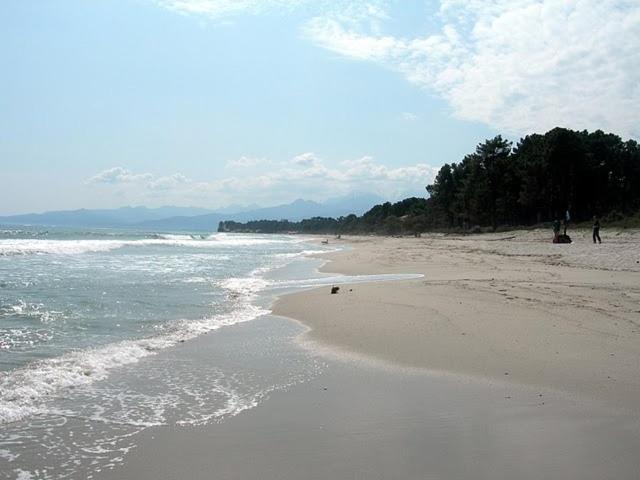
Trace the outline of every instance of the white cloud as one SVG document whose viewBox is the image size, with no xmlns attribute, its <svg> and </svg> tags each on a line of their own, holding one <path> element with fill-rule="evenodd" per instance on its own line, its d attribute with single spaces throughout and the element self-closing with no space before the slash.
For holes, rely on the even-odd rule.
<svg viewBox="0 0 640 480">
<path fill-rule="evenodd" d="M 640 44 L 640 2 L 628 0 L 440 0 L 431 20 L 441 23 L 436 33 L 414 38 L 383 33 L 385 24 L 394 18 L 394 9 L 408 8 L 400 1 L 384 0 L 154 0 L 164 7 L 183 14 L 200 15 L 216 19 L 242 14 L 262 14 L 274 11 L 303 11 L 312 17 L 303 27 L 304 36 L 321 47 L 349 58 L 374 62 L 400 73 L 410 82 L 436 93 L 448 102 L 454 115 L 462 119 L 481 122 L 509 133 L 520 134 L 544 131 L 558 125 L 579 129 L 603 128 L 627 136 L 640 136 L 637 112 L 640 108 L 640 71 L 637 51 Z"/>
<path fill-rule="evenodd" d="M 406 121 L 414 121 L 418 120 L 419 116 L 417 114 L 410 112 L 402 112 L 401 114 L 401 118 Z"/>
<path fill-rule="evenodd" d="M 356 30 L 349 30 L 345 29 L 344 23 L 335 17 L 316 17 L 308 22 L 304 29 L 305 34 L 318 45 L 334 52 L 357 59 L 384 62 L 390 57 L 393 52 L 402 48 L 402 42 L 390 36 L 371 36 L 360 33 Z"/>
<path fill-rule="evenodd" d="M 395 168 L 390 168 L 384 165 L 375 163 L 372 157 L 365 156 L 358 159 L 345 161 L 341 163 L 346 168 L 344 172 L 345 176 L 350 179 L 357 179 L 360 181 L 375 181 L 390 184 L 392 183 L 399 187 L 403 185 L 412 186 L 419 185 L 423 187 L 432 181 L 438 169 L 423 163 L 414 165 Z"/>
<path fill-rule="evenodd" d="M 637 113 L 640 108 L 640 70 L 637 51 L 640 44 L 640 4 L 623 0 L 442 0 L 439 12 L 443 27 L 437 34 L 409 39 L 380 34 L 373 30 L 364 31 L 332 15 L 317 16 L 304 27 L 305 36 L 321 47 L 351 58 L 374 62 L 399 72 L 413 83 L 436 92 L 449 102 L 455 115 L 466 120 L 479 121 L 510 133 L 541 132 L 558 125 L 581 129 L 601 128 L 628 136 L 640 136 Z"/>
<path fill-rule="evenodd" d="M 312 152 L 307 152 L 302 154 L 295 156 L 292 161 L 295 165 L 304 166 L 308 166 L 308 167 L 320 164 L 320 159 Z"/>
<path fill-rule="evenodd" d="M 409 192 L 418 195 L 422 194 L 426 185 L 432 182 L 438 169 L 426 164 L 419 164 L 392 168 L 379 163 L 369 156 L 343 161 L 334 166 L 328 165 L 315 154 L 309 152 L 294 157 L 293 168 L 284 163 L 282 167 L 260 175 L 240 178 L 232 177 L 211 184 L 211 190 L 232 198 L 236 201 L 266 201 L 270 203 L 281 201 L 289 201 L 298 197 L 319 200 L 356 191 L 365 191 L 379 194 L 390 199 L 399 198 Z"/>
<path fill-rule="evenodd" d="M 242 13 L 258 14 L 275 9 L 289 9 L 297 6 L 309 0 L 156 0 L 160 5 L 170 10 L 183 14 L 205 15 L 212 18 L 228 17 Z"/>
<path fill-rule="evenodd" d="M 149 180 L 153 178 L 153 175 L 147 173 L 143 174 L 133 174 L 129 171 L 121 167 L 115 167 L 105 170 L 88 179 L 86 183 L 91 184 L 115 184 L 132 183 Z"/>
<path fill-rule="evenodd" d="M 227 166 L 233 168 L 246 168 L 253 167 L 266 162 L 265 158 L 259 158 L 243 156 L 238 159 L 232 160 L 227 162 Z"/>
<path fill-rule="evenodd" d="M 425 186 L 433 181 L 438 169 L 425 164 L 391 167 L 378 163 L 369 155 L 328 165 L 314 153 L 308 152 L 297 156 L 292 161 L 278 163 L 266 173 L 235 176 L 207 181 L 197 181 L 189 178 L 180 173 L 158 177 L 148 173 L 134 174 L 120 167 L 106 170 L 89 179 L 86 183 L 100 183 L 132 201 L 186 204 L 197 204 L 211 206 L 218 206 L 234 202 L 272 204 L 291 201 L 297 198 L 320 200 L 357 191 L 376 193 L 391 199 L 397 199 L 409 193 L 416 195 L 422 194 Z M 118 181 L 96 181 L 95 178 L 119 177 Z"/>
<path fill-rule="evenodd" d="M 150 191 L 168 191 L 183 188 L 189 188 L 193 186 L 195 182 L 182 174 L 178 173 L 166 176 L 156 177 L 150 173 L 145 173 L 135 174 L 122 167 L 114 167 L 100 172 L 94 176 L 87 179 L 86 184 L 103 184 L 109 186 L 126 187 L 130 187 L 134 189 L 144 188 Z"/>
<path fill-rule="evenodd" d="M 290 13 L 304 9 L 306 15 L 325 14 L 330 13 L 342 21 L 352 25 L 364 22 L 374 31 L 378 31 L 382 21 L 389 19 L 387 5 L 394 0 L 151 0 L 167 9 L 183 15 L 191 15 L 200 16 L 215 20 L 219 20 L 242 15 L 257 15 L 275 12 L 284 13 Z"/>
<path fill-rule="evenodd" d="M 186 186 L 190 186 L 193 182 L 192 180 L 179 173 L 175 173 L 175 174 L 158 178 L 156 179 L 151 179 L 147 184 L 148 188 L 155 190 L 171 190 L 182 187 Z"/>
</svg>

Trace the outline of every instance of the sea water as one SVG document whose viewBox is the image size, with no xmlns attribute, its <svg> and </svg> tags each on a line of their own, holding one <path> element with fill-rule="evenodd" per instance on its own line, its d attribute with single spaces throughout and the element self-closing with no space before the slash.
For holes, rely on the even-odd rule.
<svg viewBox="0 0 640 480">
<path fill-rule="evenodd" d="M 310 353 L 293 347 L 291 339 L 301 332 L 301 326 L 268 316 L 275 295 L 301 288 L 356 281 L 390 279 L 398 276 L 330 277 L 313 271 L 319 262 L 307 259 L 309 254 L 334 248 L 315 244 L 300 236 L 222 234 L 194 235 L 112 231 L 83 231 L 6 227 L 0 230 L 0 478 L 90 478 L 95 472 L 116 466 L 135 445 L 136 434 L 149 427 L 185 428 L 220 421 L 260 404 L 270 393 L 315 377 L 322 369 L 323 362 Z"/>
</svg>

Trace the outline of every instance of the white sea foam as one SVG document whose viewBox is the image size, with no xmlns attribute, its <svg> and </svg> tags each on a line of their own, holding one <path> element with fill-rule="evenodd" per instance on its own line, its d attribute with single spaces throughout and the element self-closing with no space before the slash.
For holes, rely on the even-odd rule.
<svg viewBox="0 0 640 480">
<path fill-rule="evenodd" d="M 126 340 L 93 349 L 75 351 L 59 357 L 35 363 L 21 369 L 0 373 L 0 424 L 10 422 L 18 421 L 34 414 L 47 412 L 46 400 L 67 389 L 88 385 L 105 378 L 114 369 L 134 363 L 159 351 L 213 330 L 253 320 L 270 312 L 263 308 L 251 304 L 257 293 L 268 286 L 269 282 L 259 277 L 257 268 L 251 277 L 243 278 L 230 278 L 219 282 L 220 286 L 229 291 L 239 300 L 237 308 L 230 312 L 198 320 L 179 320 L 162 329 L 158 336 L 135 340 Z M 22 302 L 5 307 L 6 313 L 20 314 L 31 313 L 41 313 L 40 307 Z M 243 410 L 252 406 L 252 402 L 244 403 L 232 402 L 227 407 L 232 410 Z M 165 242 L 202 242 L 191 240 L 150 239 L 136 242 L 150 243 Z M 84 241 L 86 246 L 94 247 L 94 241 Z M 115 241 L 98 241 L 109 245 L 113 246 Z M 55 246 L 69 241 L 52 241 Z"/>
<path fill-rule="evenodd" d="M 43 328 L 34 329 L 32 328 L 2 328 L 0 331 L 0 350 L 7 350 L 17 348 L 30 348 L 38 344 L 42 344 L 51 341 L 54 335 L 51 331 Z"/>
<path fill-rule="evenodd" d="M 97 471 L 118 462 L 134 446 L 133 435 L 152 425 L 200 425 L 253 408 L 270 392 L 307 379 L 316 372 L 304 362 L 294 362 L 276 374 L 235 368 L 235 359 L 228 365 L 225 359 L 234 355 L 236 351 L 204 366 L 200 362 L 194 370 L 188 354 L 184 363 L 176 362 L 189 348 L 172 350 L 182 342 L 211 331 L 253 320 L 268 313 L 257 295 L 273 286 L 274 281 L 261 278 L 265 273 L 289 263 L 292 259 L 325 250 L 316 250 L 287 254 L 290 242 L 304 241 L 298 237 L 217 234 L 205 237 L 184 235 L 160 235 L 134 240 L 127 237 L 75 240 L 34 239 L 0 243 L 0 255 L 32 254 L 69 255 L 114 250 L 125 247 L 135 259 L 118 255 L 106 257 L 107 266 L 125 275 L 136 269 L 148 270 L 157 276 L 179 271 L 179 276 L 167 275 L 161 282 L 209 283 L 218 303 L 220 287 L 229 294 L 223 313 L 208 318 L 144 324 L 154 332 L 146 339 L 120 341 L 105 346 L 71 352 L 56 358 L 29 364 L 19 369 L 0 373 L 0 430 L 17 433 L 16 442 L 7 442 L 8 452 L 0 452 L 0 456 L 26 472 L 32 464 L 26 454 L 18 458 L 8 458 L 14 451 L 23 452 L 23 438 L 35 438 L 55 470 L 32 471 L 33 478 L 60 478 L 63 472 Z M 19 296 L 5 303 L 9 315 L 37 315 L 45 306 L 18 302 Z M 234 270 L 233 260 L 247 252 L 240 264 L 258 266 L 248 274 Z M 164 245 L 195 248 L 186 255 L 175 255 L 176 250 L 166 249 L 170 255 L 165 256 L 159 248 Z M 258 361 L 262 362 L 261 349 L 266 339 L 260 336 L 258 348 L 248 348 L 248 356 L 256 353 Z M 25 319 L 31 329 L 54 327 Z M 100 263 L 102 259 L 87 255 L 85 259 L 92 265 Z M 219 279 L 220 274 L 236 274 L 237 278 Z M 223 265 L 216 262 L 224 256 L 232 261 Z M 64 264 L 66 259 L 51 258 L 53 264 Z M 21 353 L 17 345 L 7 343 L 6 347 Z M 25 328 L 23 343 L 32 341 Z M 10 263 L 20 267 L 21 261 L 5 258 Z M 1 286 L 12 285 L 17 281 L 9 278 Z M 194 284 L 194 291 L 210 291 Z M 23 337 L 10 331 L 10 339 Z M 70 266 L 83 264 L 79 257 Z M 46 285 L 46 278 L 38 278 L 39 283 Z M 135 246 L 147 246 L 151 248 L 135 250 Z M 25 293 L 24 299 L 28 302 L 33 298 Z M 90 435 L 80 435 L 86 428 Z M 165 354 L 149 358 L 164 350 Z M 260 321 L 255 328 L 263 328 Z"/>
<path fill-rule="evenodd" d="M 349 276 L 345 275 L 287 280 L 267 280 L 257 275 L 269 270 L 269 267 L 262 267 L 252 271 L 249 277 L 234 278 L 230 278 L 220 281 L 219 285 L 223 288 L 231 292 L 232 296 L 243 296 L 249 299 L 255 297 L 260 291 L 296 288 L 307 288 L 332 285 L 352 284 L 368 282 L 372 282 L 406 280 L 422 278 L 423 274 L 395 274 L 361 275 Z"/>
<path fill-rule="evenodd" d="M 114 240 L 53 240 L 31 239 L 24 239 L 16 240 L 2 239 L 0 242 L 0 255 L 48 254 L 61 254 L 70 255 L 91 252 L 100 252 L 112 250 L 123 246 L 126 242 Z"/>
<path fill-rule="evenodd" d="M 290 259 L 295 258 L 309 256 L 317 254 L 328 253 L 338 250 L 303 250 L 305 251 L 290 253 L 284 253 L 275 255 L 276 258 Z"/>
<path fill-rule="evenodd" d="M 282 239 L 275 238 L 259 237 L 252 237 L 240 235 L 233 235 L 222 233 L 218 233 L 206 237 L 206 241 L 213 241 L 221 245 L 236 246 L 243 246 L 260 245 L 281 243 Z M 286 237 L 287 241 L 290 242 L 290 238 Z"/>
<path fill-rule="evenodd" d="M 47 254 L 70 255 L 95 252 L 106 252 L 128 246 L 170 246 L 204 248 L 213 248 L 225 246 L 247 246 L 277 243 L 281 240 L 274 239 L 243 237 L 236 237 L 213 235 L 209 236 L 204 239 L 194 237 L 187 235 L 159 235 L 155 238 L 132 240 L 94 240 L 61 240 L 39 239 L 0 239 L 0 256 L 7 255 Z"/>
<path fill-rule="evenodd" d="M 200 276 L 196 276 L 192 277 L 188 277 L 179 281 L 180 283 L 195 284 L 205 284 L 210 283 L 213 281 L 211 278 Z"/>
<path fill-rule="evenodd" d="M 304 250 L 301 254 L 301 255 L 306 256 L 328 253 L 332 252 L 339 251 L 339 249 L 321 250 L 316 250 L 318 249 L 314 250 Z"/>
<path fill-rule="evenodd" d="M 15 480 L 30 480 L 34 478 L 31 472 L 19 469 L 13 471 L 17 474 L 16 475 Z"/>
<path fill-rule="evenodd" d="M 224 280 L 219 283 L 220 286 L 235 295 L 241 295 L 249 297 L 252 297 L 262 290 L 269 286 L 269 282 L 263 278 L 253 277 L 233 278 L 229 278 Z"/>
<path fill-rule="evenodd" d="M 0 449 L 0 458 L 7 460 L 9 462 L 15 461 L 20 455 L 5 449 Z"/>
<path fill-rule="evenodd" d="M 157 234 L 154 236 L 158 239 L 173 240 L 190 240 L 199 239 L 199 237 L 197 238 L 193 236 L 189 235 L 177 234 Z"/>
<path fill-rule="evenodd" d="M 137 362 L 143 358 L 209 331 L 252 320 L 270 311 L 246 303 L 232 312 L 198 320 L 182 320 L 175 323 L 168 333 L 154 337 L 136 340 L 127 340 L 97 348 L 72 352 L 59 357 L 42 361 L 22 369 L 0 373 L 0 424 L 20 420 L 29 416 L 45 411 L 44 403 L 47 398 L 58 394 L 65 389 L 86 385 L 104 379 L 114 369 Z"/>
<path fill-rule="evenodd" d="M 258 405 L 263 392 L 249 392 L 242 395 L 235 387 L 228 385 L 224 378 L 219 378 L 212 382 L 208 388 L 211 391 L 221 394 L 225 397 L 224 404 L 218 408 L 212 411 L 205 413 L 200 411 L 198 415 L 188 417 L 177 421 L 177 425 L 205 425 L 213 420 L 237 415 L 244 411 L 255 407 Z"/>
<path fill-rule="evenodd" d="M 23 316 L 37 318 L 44 323 L 56 320 L 63 316 L 63 312 L 45 309 L 43 303 L 28 303 L 18 299 L 18 302 L 12 305 L 0 305 L 0 318 L 8 316 Z"/>
</svg>

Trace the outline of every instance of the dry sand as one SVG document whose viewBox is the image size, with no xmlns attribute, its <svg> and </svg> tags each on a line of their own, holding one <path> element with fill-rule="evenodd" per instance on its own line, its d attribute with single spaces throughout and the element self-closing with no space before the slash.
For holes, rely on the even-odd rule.
<svg viewBox="0 0 640 480">
<path fill-rule="evenodd" d="M 640 231 L 602 232 L 603 245 L 592 245 L 589 231 L 573 231 L 574 244 L 568 245 L 551 245 L 549 232 L 537 230 L 473 236 L 430 235 L 419 238 L 356 237 L 340 240 L 350 248 L 325 256 L 329 261 L 321 270 L 346 274 L 421 273 L 425 278 L 409 281 L 346 285 L 341 287 L 339 294 L 331 295 L 326 287 L 285 296 L 276 303 L 273 313 L 301 321 L 311 329 L 303 339 L 323 348 L 329 347 L 338 353 L 354 352 L 403 365 L 553 388 L 612 407 L 640 412 Z"/>
</svg>

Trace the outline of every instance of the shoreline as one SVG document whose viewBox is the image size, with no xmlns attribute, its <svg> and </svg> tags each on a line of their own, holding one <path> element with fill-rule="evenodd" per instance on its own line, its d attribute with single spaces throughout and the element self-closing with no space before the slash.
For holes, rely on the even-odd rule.
<svg viewBox="0 0 640 480">
<path fill-rule="evenodd" d="M 304 381 L 270 392 L 261 402 L 238 415 L 203 425 L 151 427 L 141 434 L 121 465 L 95 473 L 94 479 L 113 480 L 124 478 L 156 479 L 195 478 L 283 480 L 341 478 L 402 479 L 425 478 L 496 479 L 578 478 L 590 480 L 613 477 L 630 480 L 637 477 L 640 424 L 636 413 L 612 407 L 611 402 L 588 402 L 584 394 L 572 399 L 557 389 L 520 384 L 516 372 L 489 382 L 479 373 L 461 375 L 456 369 L 442 369 L 459 375 L 437 375 L 417 361 L 389 363 L 399 346 L 415 354 L 406 337 L 398 337 L 386 351 L 369 351 L 380 346 L 365 335 L 328 338 L 306 350 L 296 346 L 302 335 L 318 342 L 318 333 L 336 333 L 316 322 L 314 331 L 309 314 L 317 303 L 320 317 L 349 318 L 349 309 L 336 309 L 338 301 L 351 299 L 356 304 L 362 303 L 360 295 L 377 288 L 381 293 L 364 306 L 367 319 L 375 316 L 377 306 L 390 294 L 394 297 L 434 281 L 442 288 L 452 287 L 441 279 L 424 278 L 389 282 L 342 284 L 339 295 L 329 295 L 329 286 L 275 296 L 274 313 L 211 337 L 196 338 L 174 353 L 181 363 L 188 356 L 197 355 L 197 364 L 209 364 L 221 345 L 234 338 L 242 338 L 240 330 L 256 331 L 255 338 L 271 338 L 277 330 L 284 329 L 289 346 L 281 351 L 285 356 L 269 368 L 281 368 L 291 357 L 290 348 L 322 363 L 321 371 Z M 361 247 L 332 252 L 319 271 L 363 274 L 370 269 L 380 270 L 396 247 L 383 242 L 381 252 L 370 251 L 369 239 L 354 239 Z M 305 315 L 283 318 L 281 309 L 292 301 Z M 408 273 L 409 264 L 387 264 L 387 273 Z M 397 313 L 405 299 L 397 298 L 391 310 Z M 348 351 L 347 361 L 359 356 L 366 362 L 343 361 Z M 338 323 L 336 331 L 344 334 L 344 324 Z M 335 349 L 328 359 L 323 348 Z M 361 345 L 348 344 L 355 339 L 363 340 Z M 414 259 L 412 269 L 423 268 Z M 338 347 L 342 359 L 333 358 Z M 405 311 L 393 318 L 407 317 Z"/>
<path fill-rule="evenodd" d="M 272 314 L 292 319 L 308 327 L 300 341 L 319 351 L 345 357 L 369 358 L 374 362 L 555 389 L 576 397 L 600 402 L 604 405 L 639 412 L 640 407 L 640 350 L 636 347 L 640 334 L 640 264 L 640 231 L 610 232 L 603 246 L 586 243 L 590 231 L 572 231 L 577 243 L 564 247 L 547 243 L 547 231 L 520 231 L 472 236 L 429 235 L 418 238 L 345 237 L 340 241 L 351 248 L 318 256 L 326 260 L 319 271 L 349 275 L 399 273 L 421 273 L 423 279 L 343 285 L 337 295 L 330 295 L 327 286 L 280 296 L 273 305 Z"/>
</svg>

